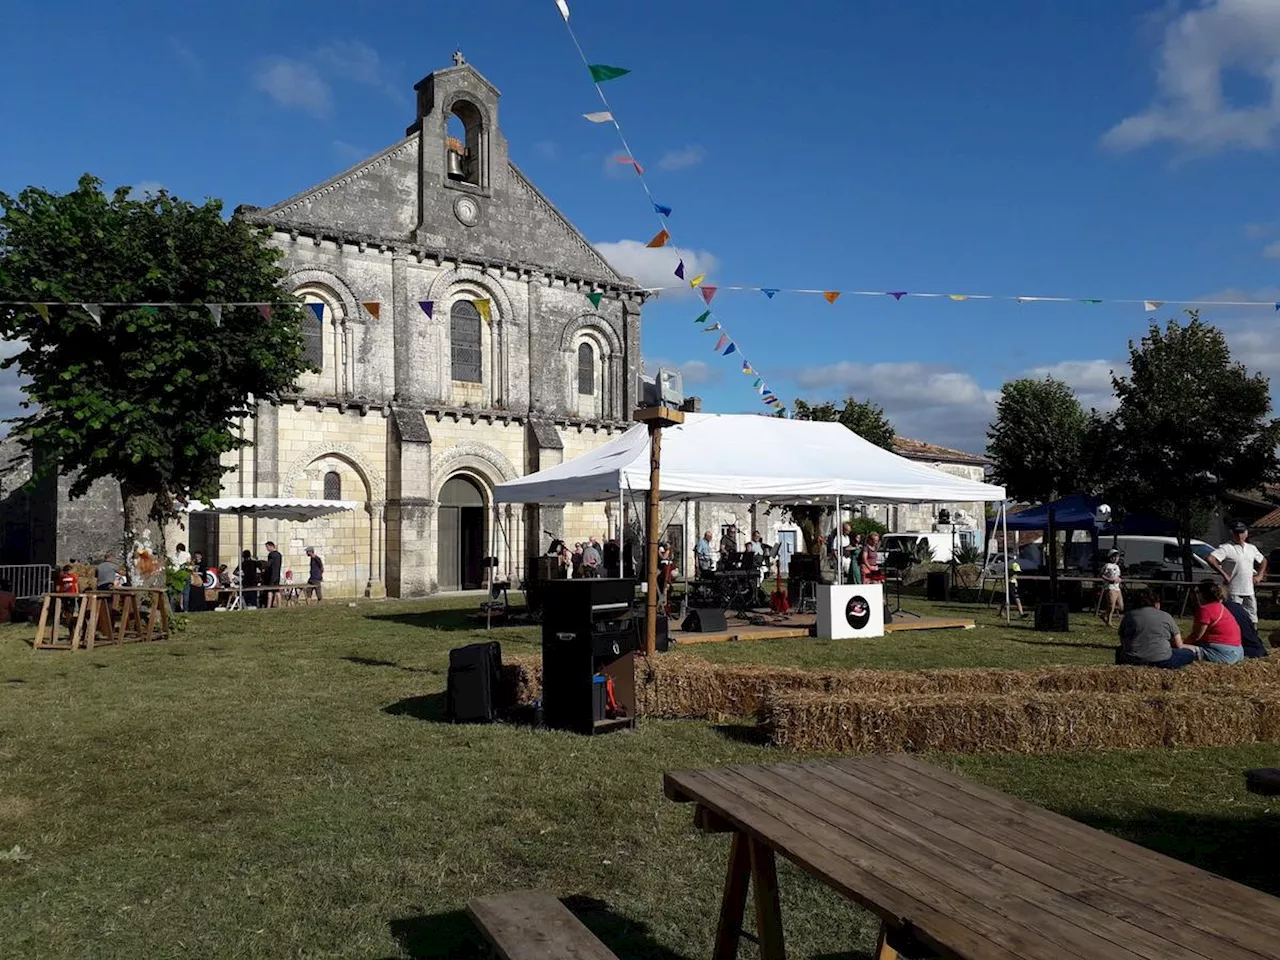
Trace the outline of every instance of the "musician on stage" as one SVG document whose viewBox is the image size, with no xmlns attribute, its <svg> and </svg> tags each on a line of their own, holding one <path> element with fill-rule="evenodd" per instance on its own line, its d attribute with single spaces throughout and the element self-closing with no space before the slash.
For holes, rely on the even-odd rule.
<svg viewBox="0 0 1280 960">
<path fill-rule="evenodd" d="M 885 576 L 880 567 L 881 559 L 879 548 L 879 534 L 874 532 L 867 535 L 865 542 L 859 553 L 859 564 L 862 583 L 884 583 Z"/>
<path fill-rule="evenodd" d="M 715 564 L 712 545 L 712 535 L 711 531 L 706 531 L 703 536 L 697 543 L 694 550 L 697 568 L 698 577 L 707 576 L 714 572 Z"/>
<path fill-rule="evenodd" d="M 738 553 L 737 542 L 737 533 L 735 525 L 730 525 L 725 530 L 720 542 L 719 552 L 722 560 L 728 560 L 734 554 Z"/>
</svg>

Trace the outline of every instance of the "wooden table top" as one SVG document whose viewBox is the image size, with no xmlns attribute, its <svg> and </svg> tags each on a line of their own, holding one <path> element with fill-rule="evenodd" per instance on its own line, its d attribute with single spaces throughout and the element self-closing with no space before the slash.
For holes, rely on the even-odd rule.
<svg viewBox="0 0 1280 960">
<path fill-rule="evenodd" d="M 664 790 L 672 800 L 697 803 L 714 820 L 764 843 L 808 872 L 947 958 L 1009 960 L 1060 960 L 1064 957 L 1116 960 L 1207 960 L 1280 958 L 1280 899 L 1208 873 L 911 758 L 900 756 L 852 758 L 801 764 L 670 772 L 665 775 Z"/>
</svg>

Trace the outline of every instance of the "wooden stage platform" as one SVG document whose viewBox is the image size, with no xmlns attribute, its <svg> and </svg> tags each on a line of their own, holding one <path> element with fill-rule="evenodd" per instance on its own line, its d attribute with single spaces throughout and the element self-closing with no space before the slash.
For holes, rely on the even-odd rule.
<svg viewBox="0 0 1280 960">
<path fill-rule="evenodd" d="M 788 614 L 783 616 L 768 616 L 764 625 L 753 624 L 735 617 L 728 617 L 726 631 L 707 633 L 687 633 L 677 630 L 670 631 L 670 639 L 679 644 L 772 640 L 813 637 L 816 616 Z M 890 624 L 886 624 L 886 633 L 926 630 L 957 629 L 974 629 L 977 624 L 971 619 L 899 616 Z"/>
</svg>

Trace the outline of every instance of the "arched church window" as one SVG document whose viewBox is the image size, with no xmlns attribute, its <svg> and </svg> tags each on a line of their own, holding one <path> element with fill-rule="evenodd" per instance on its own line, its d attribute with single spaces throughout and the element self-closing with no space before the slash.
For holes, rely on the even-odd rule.
<svg viewBox="0 0 1280 960">
<path fill-rule="evenodd" d="M 594 395 L 596 383 L 596 373 L 595 352 L 589 343 L 584 342 L 578 346 L 578 394 L 583 395 Z"/>
<path fill-rule="evenodd" d="M 461 300 L 452 305 L 450 317 L 451 355 L 451 380 L 478 383 L 482 382 L 482 352 L 481 321 L 478 309 L 470 300 Z"/>
<path fill-rule="evenodd" d="M 462 100 L 454 103 L 447 121 L 446 153 L 447 175 L 450 180 L 482 186 L 484 139 L 484 125 L 482 113 L 474 104 Z"/>
<path fill-rule="evenodd" d="M 325 500 L 342 500 L 342 482 L 340 474 L 335 471 L 329 471 L 324 475 L 323 488 L 323 495 Z"/>
<path fill-rule="evenodd" d="M 305 362 L 317 372 L 323 372 L 324 362 L 324 321 L 331 318 L 331 308 L 322 301 L 313 296 L 306 296 L 306 302 L 302 308 L 301 329 Z"/>
</svg>

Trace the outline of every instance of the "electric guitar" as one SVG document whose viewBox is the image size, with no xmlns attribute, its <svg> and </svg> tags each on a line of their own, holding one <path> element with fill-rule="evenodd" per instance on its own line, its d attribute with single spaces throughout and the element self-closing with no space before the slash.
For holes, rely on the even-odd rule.
<svg viewBox="0 0 1280 960">
<path fill-rule="evenodd" d="M 770 603 L 770 607 L 773 612 L 780 614 L 786 614 L 789 610 L 789 603 L 786 590 L 784 588 L 781 579 L 781 567 L 780 558 L 776 562 L 776 570 L 775 589 L 771 596 Z"/>
</svg>

